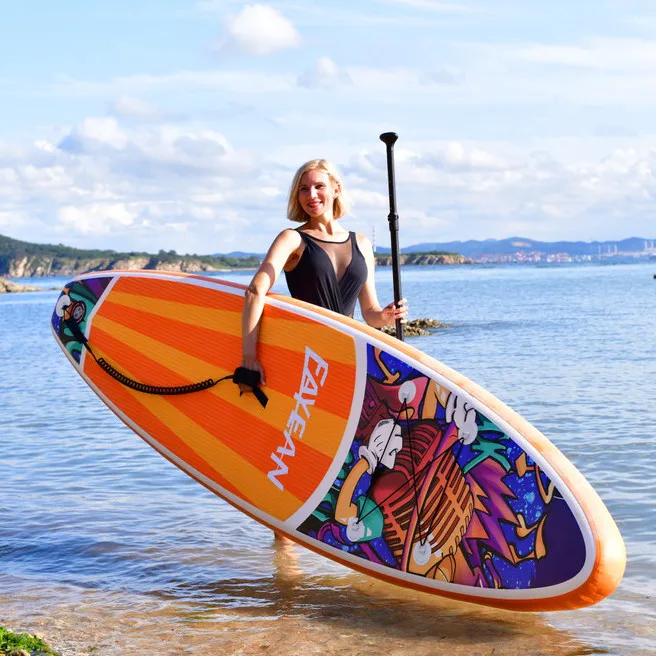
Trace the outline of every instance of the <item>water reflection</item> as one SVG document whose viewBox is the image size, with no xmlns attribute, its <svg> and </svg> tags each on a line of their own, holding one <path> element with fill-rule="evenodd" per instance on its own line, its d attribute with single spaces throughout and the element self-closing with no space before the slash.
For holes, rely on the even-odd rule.
<svg viewBox="0 0 656 656">
<path fill-rule="evenodd" d="M 173 589 L 158 591 L 155 596 L 174 602 L 193 601 L 193 607 L 179 615 L 176 621 L 183 624 L 190 622 L 207 624 L 228 622 L 235 631 L 276 631 L 276 653 L 297 653 L 301 647 L 320 644 L 330 651 L 339 647 L 339 654 L 355 654 L 373 643 L 396 654 L 407 650 L 415 654 L 434 653 L 438 644 L 454 653 L 472 653 L 472 649 L 482 649 L 489 654 L 495 645 L 506 653 L 536 653 L 535 640 L 549 644 L 551 654 L 595 653 L 567 632 L 554 629 L 544 618 L 536 614 L 514 613 L 445 600 L 425 594 L 408 591 L 344 570 L 337 574 L 314 574 L 304 568 L 303 550 L 291 542 L 272 541 L 271 550 L 271 574 L 259 577 L 237 577 L 195 584 L 187 582 Z M 263 639 L 259 637 L 241 638 L 247 642 Z"/>
</svg>

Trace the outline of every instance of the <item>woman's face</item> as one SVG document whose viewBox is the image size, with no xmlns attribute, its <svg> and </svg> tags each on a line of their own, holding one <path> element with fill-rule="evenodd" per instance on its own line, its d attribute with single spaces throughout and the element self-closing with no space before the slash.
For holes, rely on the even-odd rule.
<svg viewBox="0 0 656 656">
<path fill-rule="evenodd" d="M 301 178 L 299 188 L 299 201 L 303 209 L 310 217 L 314 218 L 324 216 L 328 218 L 333 218 L 333 207 L 334 201 L 339 191 L 339 185 L 333 182 L 327 172 L 316 169 L 306 172 Z"/>
</svg>

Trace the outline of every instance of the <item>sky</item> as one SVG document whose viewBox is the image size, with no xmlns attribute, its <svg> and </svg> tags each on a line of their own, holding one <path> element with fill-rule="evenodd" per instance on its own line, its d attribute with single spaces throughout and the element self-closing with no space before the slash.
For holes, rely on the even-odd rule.
<svg viewBox="0 0 656 656">
<path fill-rule="evenodd" d="M 395 159 L 400 245 L 520 236 L 543 241 L 656 238 L 656 4 L 651 0 L 355 0 L 258 2 L 234 0 L 23 0 L 0 5 L 0 234 L 25 241 L 128 251 L 196 253 L 264 252 L 281 229 L 297 226 L 286 219 L 287 194 L 295 170 L 308 159 L 329 158 L 338 167 L 354 206 L 344 225 L 389 247 L 387 177 L 383 131 L 398 132 Z"/>
</svg>

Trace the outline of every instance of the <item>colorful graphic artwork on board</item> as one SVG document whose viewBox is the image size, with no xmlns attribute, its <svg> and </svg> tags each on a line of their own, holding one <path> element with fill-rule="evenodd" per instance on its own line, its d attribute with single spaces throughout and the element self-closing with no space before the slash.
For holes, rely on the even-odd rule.
<svg viewBox="0 0 656 656">
<path fill-rule="evenodd" d="M 576 518 L 550 479 L 515 442 L 489 420 L 456 395 L 408 365 L 368 345 L 368 377 L 361 416 L 351 448 L 339 474 L 325 498 L 299 528 L 301 532 L 325 544 L 380 565 L 450 583 L 487 588 L 514 589 L 546 587 L 569 580 L 583 568 L 586 548 Z"/>
<path fill-rule="evenodd" d="M 81 332 L 85 332 L 86 323 L 92 310 L 106 289 L 112 278 L 108 276 L 87 279 L 76 281 L 63 289 L 57 302 L 52 317 L 52 325 L 55 333 L 70 355 L 79 363 L 81 355 L 82 346 L 66 323 L 73 320 Z"/>
</svg>

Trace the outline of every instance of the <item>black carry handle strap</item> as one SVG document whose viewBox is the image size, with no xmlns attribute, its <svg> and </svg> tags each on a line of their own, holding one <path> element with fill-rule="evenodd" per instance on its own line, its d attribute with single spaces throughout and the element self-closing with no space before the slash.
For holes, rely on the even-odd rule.
<svg viewBox="0 0 656 656">
<path fill-rule="evenodd" d="M 93 351 L 88 341 L 75 321 L 71 319 L 63 319 L 64 323 L 79 343 L 85 347 L 99 366 L 107 373 L 121 384 L 134 390 L 144 393 L 158 395 L 178 395 L 196 392 L 208 389 L 225 380 L 232 380 L 236 385 L 244 384 L 250 386 L 254 395 L 264 409 L 268 402 L 268 398 L 259 386 L 260 376 L 259 372 L 242 367 L 238 367 L 233 374 L 216 380 L 209 378 L 203 381 L 179 386 L 156 386 L 133 380 L 116 369 L 102 357 L 98 358 Z M 244 393 L 240 391 L 240 396 Z"/>
<path fill-rule="evenodd" d="M 260 373 L 257 371 L 242 367 L 238 367 L 235 371 L 232 377 L 234 383 L 239 385 L 242 384 L 250 386 L 254 395 L 263 407 L 266 407 L 268 401 L 267 397 L 259 386 L 260 378 Z"/>
</svg>

